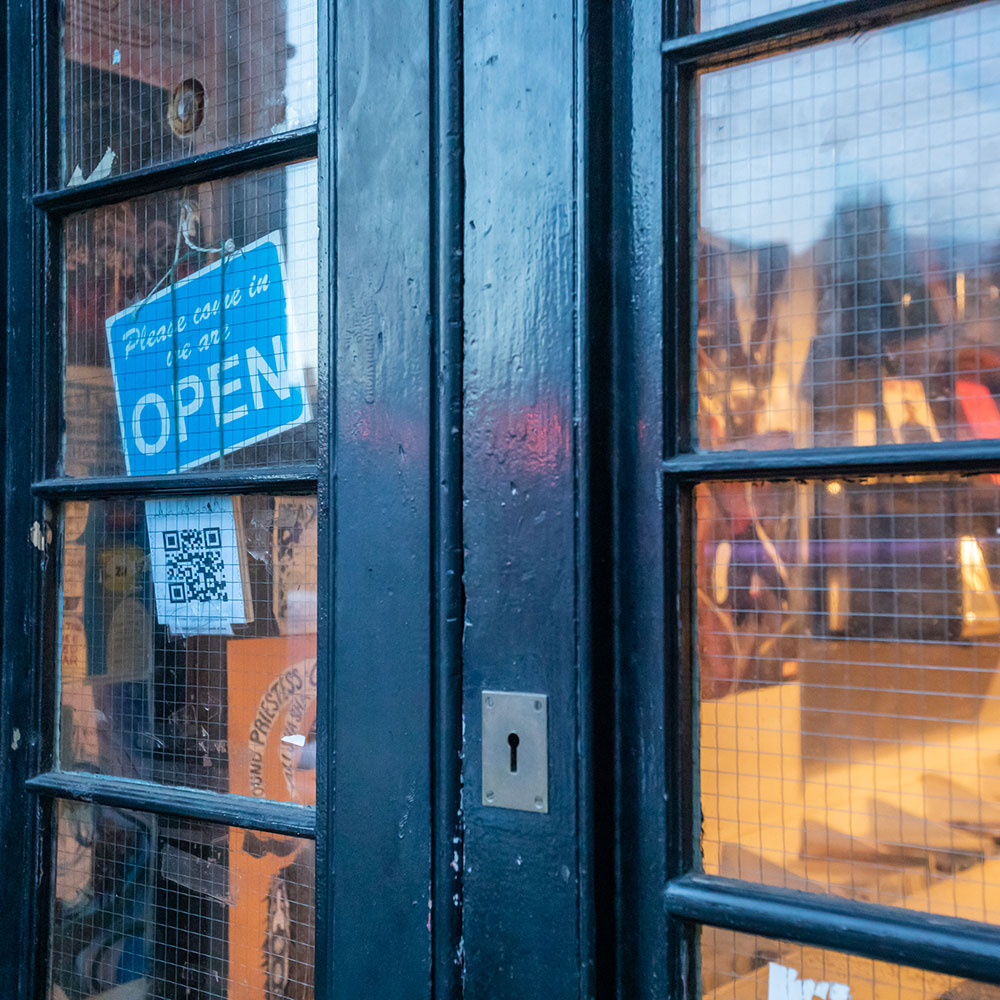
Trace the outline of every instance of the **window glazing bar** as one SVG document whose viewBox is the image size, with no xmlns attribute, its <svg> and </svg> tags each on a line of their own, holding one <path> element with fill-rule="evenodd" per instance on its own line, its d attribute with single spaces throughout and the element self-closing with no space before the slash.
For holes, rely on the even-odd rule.
<svg viewBox="0 0 1000 1000">
<path fill-rule="evenodd" d="M 808 4 L 724 26 L 697 34 L 689 34 L 665 41 L 661 49 L 673 62 L 698 62 L 703 65 L 729 61 L 737 55 L 741 60 L 766 51 L 815 42 L 837 35 L 858 33 L 928 13 L 965 5 L 961 0 L 886 0 L 874 3 L 870 0 L 839 0 L 831 3 L 826 0 L 818 0 Z"/>
<path fill-rule="evenodd" d="M 254 469 L 193 473 L 164 476 L 53 478 L 40 480 L 32 484 L 32 493 L 47 498 L 76 500 L 115 497 L 186 496 L 225 493 L 267 493 L 280 492 L 287 495 L 316 493 L 317 484 L 317 468 L 312 465 L 296 465 L 262 470 Z"/>
<path fill-rule="evenodd" d="M 278 165 L 299 159 L 316 157 L 318 138 L 316 125 L 302 129 L 267 137 L 118 175 L 87 184 L 37 193 L 33 199 L 35 205 L 54 215 L 59 215 L 119 202 L 172 187 L 192 185 L 236 174 Z"/>
<path fill-rule="evenodd" d="M 753 481 L 764 479 L 788 480 L 801 478 L 845 475 L 862 476 L 884 473 L 915 475 L 948 472 L 969 474 L 999 471 L 1000 467 L 1000 440 L 975 440 L 937 444 L 924 443 L 862 447 L 791 449 L 757 452 L 740 450 L 692 453 L 675 456 L 665 461 L 662 466 L 666 475 L 684 481 L 728 480 Z"/>
<path fill-rule="evenodd" d="M 78 772 L 66 772 L 57 770 L 29 778 L 25 786 L 36 794 L 172 816 L 205 820 L 241 828 L 308 838 L 315 838 L 315 809 L 310 806 L 269 801 L 240 795 L 158 785 L 149 782 Z"/>
<path fill-rule="evenodd" d="M 666 910 L 673 917 L 763 936 L 782 938 L 878 960 L 1000 984 L 1000 928 L 971 921 L 845 899 L 759 885 L 726 878 L 703 875 L 686 875 L 669 882 L 665 891 Z"/>
</svg>

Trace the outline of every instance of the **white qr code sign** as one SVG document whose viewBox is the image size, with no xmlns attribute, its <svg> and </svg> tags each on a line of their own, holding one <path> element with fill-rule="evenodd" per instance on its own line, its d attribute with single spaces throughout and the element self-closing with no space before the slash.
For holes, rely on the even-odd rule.
<svg viewBox="0 0 1000 1000">
<path fill-rule="evenodd" d="M 232 624 L 244 624 L 253 619 L 247 592 L 247 578 L 239 499 L 222 495 L 190 498 L 150 500 L 145 505 L 157 615 L 159 621 L 177 635 L 217 634 L 232 635 Z"/>
</svg>

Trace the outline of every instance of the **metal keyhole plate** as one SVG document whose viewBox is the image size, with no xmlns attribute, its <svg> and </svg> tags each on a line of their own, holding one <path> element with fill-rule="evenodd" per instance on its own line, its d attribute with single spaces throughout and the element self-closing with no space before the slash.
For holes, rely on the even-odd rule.
<svg viewBox="0 0 1000 1000">
<path fill-rule="evenodd" d="M 482 803 L 487 806 L 541 813 L 548 813 L 547 695 L 520 692 L 482 691 Z"/>
</svg>

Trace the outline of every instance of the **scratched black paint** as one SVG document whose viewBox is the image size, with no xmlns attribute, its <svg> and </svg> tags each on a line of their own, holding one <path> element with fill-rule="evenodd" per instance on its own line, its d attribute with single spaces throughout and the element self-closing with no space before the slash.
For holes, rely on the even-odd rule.
<svg viewBox="0 0 1000 1000">
<path fill-rule="evenodd" d="M 576 568 L 578 495 L 575 424 L 578 412 L 575 289 L 580 261 L 577 244 L 582 209 L 577 184 L 579 109 L 574 100 L 574 74 L 580 55 L 584 16 L 572 2 L 466 2 L 464 10 L 465 80 L 465 291 L 464 524 L 466 615 L 464 644 L 465 780 L 465 911 L 466 997 L 579 996 L 581 949 L 577 921 L 580 887 L 577 732 L 579 671 Z M 543 692 L 549 695 L 549 813 L 543 816 L 481 806 L 479 692 L 484 688 Z"/>
<path fill-rule="evenodd" d="M 39 305 L 45 282 L 34 265 L 45 232 L 23 196 L 37 184 L 37 135 L 22 123 L 36 113 L 41 95 L 7 86 L 10 76 L 4 75 L 7 238 L 3 275 L 5 289 L 19 288 L 23 294 L 7 300 L 5 331 L 3 427 L 16 429 L 16 442 L 5 437 L 3 476 L 5 486 L 2 581 L 3 611 L 3 683 L 0 700 L 0 749 L 4 763 L 0 770 L 0 839 L 4 852 L 4 877 L 0 881 L 0 904 L 5 914 L 18 916 L 9 923 L 6 947 L 0 950 L 0 977 L 16 997 L 28 997 L 34 986 L 36 963 L 32 944 L 38 925 L 38 909 L 30 905 L 40 853 L 38 845 L 39 812 L 23 781 L 37 767 L 40 741 L 35 696 L 38 690 L 31 670 L 11 669 L 12 664 L 33 664 L 37 642 L 38 606 L 37 575 L 30 570 L 39 563 L 28 532 L 32 523 L 42 517 L 42 504 L 25 488 L 39 469 L 45 444 L 38 421 L 33 419 L 40 386 L 38 354 L 43 315 Z M 34 27 L 30 4 L 23 0 L 7 5 L 4 65 L 19 67 L 22 78 L 38 67 L 37 53 L 23 45 Z M 6 381 L 7 372 L 21 372 L 19 379 Z"/>
<path fill-rule="evenodd" d="M 336 485 L 334 655 L 336 755 L 332 967 L 332 997 L 424 997 L 430 980 L 430 566 L 430 472 L 431 344 L 429 114 L 429 12 L 425 2 L 374 4 L 353 0 L 338 4 L 336 58 L 336 203 L 334 241 L 336 265 Z"/>
<path fill-rule="evenodd" d="M 667 758 L 664 722 L 664 517 L 657 475 L 664 452 L 663 350 L 665 320 L 663 254 L 663 150 L 662 105 L 649 95 L 661 93 L 662 63 L 657 50 L 665 28 L 659 5 L 636 2 L 617 7 L 613 27 L 613 141 L 614 163 L 613 209 L 614 449 L 616 658 L 615 699 L 617 719 L 615 799 L 619 852 L 616 862 L 617 955 L 620 996 L 646 1000 L 682 994 L 668 977 L 666 954 L 667 927 L 660 889 L 666 879 L 665 851 L 667 811 L 663 796 Z M 670 628 L 676 630 L 676 608 L 669 609 Z"/>
</svg>

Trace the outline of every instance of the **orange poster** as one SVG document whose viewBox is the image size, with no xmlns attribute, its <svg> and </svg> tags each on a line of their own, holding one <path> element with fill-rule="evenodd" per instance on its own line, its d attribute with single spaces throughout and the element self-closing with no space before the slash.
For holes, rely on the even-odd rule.
<svg viewBox="0 0 1000 1000">
<path fill-rule="evenodd" d="M 228 736 L 230 792 L 264 799 L 313 805 L 315 797 L 316 635 L 280 636 L 228 641 Z M 229 914 L 229 1000 L 304 1000 L 312 996 L 312 900 L 314 880 L 312 842 L 233 828 L 230 832 L 230 884 L 234 889 Z"/>
</svg>

